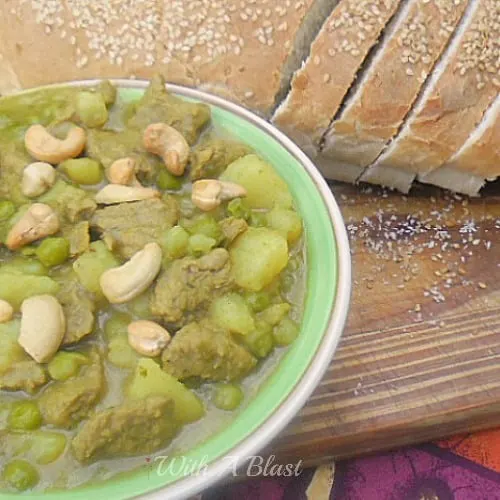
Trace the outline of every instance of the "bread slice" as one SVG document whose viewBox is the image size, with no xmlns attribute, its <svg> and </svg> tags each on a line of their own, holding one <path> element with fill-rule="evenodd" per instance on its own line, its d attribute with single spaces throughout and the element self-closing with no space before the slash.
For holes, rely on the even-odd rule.
<svg viewBox="0 0 500 500">
<path fill-rule="evenodd" d="M 430 80 L 399 135 L 379 158 L 361 177 L 360 180 L 381 184 L 407 191 L 417 175 L 426 175 L 446 163 L 459 150 L 481 121 L 485 112 L 497 96 L 499 91 L 497 78 L 500 67 L 499 49 L 500 33 L 500 2 L 496 0 L 474 0 L 464 16 L 465 22 L 459 26 L 455 38 L 439 63 Z"/>
<path fill-rule="evenodd" d="M 397 0 L 340 0 L 326 22 L 312 45 L 310 54 L 301 68 L 293 76 L 290 92 L 274 114 L 272 121 L 294 139 L 313 157 L 321 138 L 341 105 L 368 53 L 378 41 L 380 34 L 401 3 Z"/>
<path fill-rule="evenodd" d="M 419 180 L 473 196 L 477 195 L 486 180 L 493 180 L 500 175 L 500 96 L 498 96 L 493 104 L 485 114 L 483 120 L 479 126 L 455 155 L 446 164 L 426 175 L 419 176 Z"/>
<path fill-rule="evenodd" d="M 398 14 L 386 29 L 379 49 L 364 77 L 348 101 L 340 117 L 333 122 L 325 137 L 322 154 L 331 160 L 331 168 L 347 168 L 348 172 L 334 173 L 334 177 L 341 176 L 343 180 L 354 182 L 368 166 L 374 162 L 387 144 L 398 132 L 401 125 L 411 108 L 429 74 L 445 48 L 467 5 L 467 0 L 411 0 Z"/>
<path fill-rule="evenodd" d="M 336 0 L 288 0 L 275 2 L 271 0 L 198 0 L 181 2 L 165 2 L 158 42 L 158 68 L 169 81 L 179 81 L 179 67 L 185 71 L 181 81 L 206 89 L 249 106 L 267 117 L 289 86 L 292 73 L 298 68 L 309 51 L 310 45 L 334 5 Z"/>
<path fill-rule="evenodd" d="M 61 0 L 39 1 L 3 0 L 0 4 L 0 18 L 2 22 L 0 36 L 3 41 L 4 55 L 9 61 L 23 86 L 28 87 L 68 80 L 101 77 L 129 77 L 134 76 L 148 78 L 154 74 L 154 65 L 156 61 L 156 34 L 159 30 L 163 0 L 98 0 Z"/>
</svg>

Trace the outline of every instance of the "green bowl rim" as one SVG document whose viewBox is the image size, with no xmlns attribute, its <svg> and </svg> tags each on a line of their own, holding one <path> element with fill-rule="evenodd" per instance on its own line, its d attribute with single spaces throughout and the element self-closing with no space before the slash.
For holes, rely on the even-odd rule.
<svg viewBox="0 0 500 500">
<path fill-rule="evenodd" d="M 280 433 L 304 405 L 328 368 L 342 334 L 348 315 L 351 292 L 351 257 L 348 237 L 339 207 L 327 183 L 311 160 L 293 141 L 271 124 L 244 107 L 204 91 L 167 82 L 166 87 L 173 93 L 217 107 L 234 114 L 262 131 L 287 151 L 305 170 L 316 187 L 328 213 L 336 249 L 337 278 L 333 304 L 324 334 L 309 364 L 296 384 L 277 408 L 268 418 L 263 420 L 251 435 L 245 438 L 231 449 L 230 456 L 251 457 L 261 450 Z M 206 474 L 185 477 L 167 485 L 141 495 L 145 499 L 159 499 L 168 494 L 169 498 L 183 499 L 196 494 L 224 478 L 231 472 L 231 463 L 218 459 L 207 467 Z M 46 88 L 73 86 L 92 86 L 103 79 L 89 79 L 47 85 L 19 92 L 14 95 L 27 93 Z M 149 86 L 149 81 L 122 79 L 109 79 L 120 88 L 141 90 Z M 0 498 L 18 498 L 20 496 L 0 493 Z M 33 496 L 44 499 L 45 495 L 35 493 Z M 64 497 L 71 497 L 71 491 L 66 491 Z"/>
</svg>

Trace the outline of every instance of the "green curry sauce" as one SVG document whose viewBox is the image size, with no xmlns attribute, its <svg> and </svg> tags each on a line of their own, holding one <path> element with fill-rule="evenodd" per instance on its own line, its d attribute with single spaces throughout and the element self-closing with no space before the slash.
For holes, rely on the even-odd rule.
<svg viewBox="0 0 500 500">
<path fill-rule="evenodd" d="M 269 165 L 246 145 L 232 139 L 229 133 L 211 122 L 209 106 L 188 102 L 168 93 L 161 78 L 154 78 L 144 96 L 132 104 L 122 105 L 114 87 L 106 81 L 93 88 L 52 88 L 0 99 L 0 299 L 13 307 L 12 317 L 0 321 L 0 488 L 6 491 L 44 490 L 75 487 L 145 467 L 147 457 L 182 453 L 226 427 L 251 399 L 300 330 L 305 286 L 305 253 L 301 222 L 286 184 Z M 86 130 L 85 150 L 81 155 L 53 164 L 57 178 L 40 195 L 27 197 L 21 183 L 26 166 L 38 160 L 26 151 L 25 133 L 32 124 L 42 124 L 55 137 L 63 139 L 74 125 Z M 54 296 L 64 311 L 65 331 L 58 350 L 42 362 L 35 361 L 18 340 L 25 320 L 21 311 L 26 300 L 43 295 Z M 110 303 L 101 286 L 102 274 L 123 265 L 151 242 L 161 249 L 161 269 L 148 289 L 123 303 Z M 147 152 L 143 144 L 144 130 L 153 123 L 165 123 L 181 133 L 191 148 L 186 172 L 181 177 L 170 174 L 160 157 Z M 133 160 L 137 182 L 160 192 L 152 199 L 98 205 L 94 197 L 108 182 L 111 164 L 124 157 Z M 8 242 L 14 228 L 36 202 L 50 207 L 59 220 L 59 231 L 12 248 Z M 193 183 L 203 179 L 217 179 L 238 184 L 246 189 L 246 197 L 225 200 L 215 209 L 202 211 L 191 198 Z M 166 329 L 172 338 L 156 357 L 142 355 L 129 344 L 128 324 L 137 320 L 150 320 Z"/>
</svg>

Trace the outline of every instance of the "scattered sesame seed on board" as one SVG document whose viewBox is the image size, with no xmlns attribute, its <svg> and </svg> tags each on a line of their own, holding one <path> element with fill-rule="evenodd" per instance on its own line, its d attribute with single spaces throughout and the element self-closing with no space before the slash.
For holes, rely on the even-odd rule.
<svg viewBox="0 0 500 500">
<path fill-rule="evenodd" d="M 467 296 L 469 301 L 480 297 L 489 288 L 481 269 L 487 252 L 491 248 L 495 256 L 496 229 L 500 229 L 500 220 L 493 217 L 479 200 L 472 200 L 448 193 L 440 193 L 418 199 L 406 197 L 380 189 L 365 187 L 351 198 L 344 193 L 341 203 L 346 219 L 346 225 L 354 258 L 355 280 L 366 285 L 363 291 L 354 291 L 361 294 L 379 294 L 386 289 L 390 296 L 404 296 L 406 300 L 412 300 L 407 309 L 413 321 L 429 320 L 434 312 L 443 313 L 461 297 Z M 365 269 L 356 262 L 358 252 L 370 256 L 361 258 L 363 263 L 376 262 L 378 269 L 372 267 Z M 388 281 L 383 288 L 380 283 L 382 279 Z"/>
</svg>

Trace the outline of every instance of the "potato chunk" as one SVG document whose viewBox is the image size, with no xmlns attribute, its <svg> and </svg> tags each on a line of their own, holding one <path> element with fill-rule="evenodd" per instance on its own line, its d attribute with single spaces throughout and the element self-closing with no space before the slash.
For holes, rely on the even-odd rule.
<svg viewBox="0 0 500 500">
<path fill-rule="evenodd" d="M 252 291 L 259 291 L 271 283 L 288 264 L 288 247 L 286 239 L 276 231 L 266 228 L 250 228 L 237 239 L 230 248 L 230 254 L 234 279 L 239 287 Z"/>
<path fill-rule="evenodd" d="M 97 241 L 90 244 L 90 249 L 79 257 L 73 264 L 73 268 L 81 284 L 89 291 L 93 293 L 98 297 L 102 297 L 102 293 L 100 285 L 100 278 L 103 273 L 110 268 L 117 267 L 120 263 L 116 258 L 107 248 L 104 242 Z"/>
<path fill-rule="evenodd" d="M 257 155 L 251 154 L 239 159 L 230 164 L 224 173 L 220 176 L 220 180 L 228 181 L 236 183 L 244 187 L 247 191 L 247 197 L 244 199 L 250 208 L 258 208 L 271 209 L 276 206 L 283 208 L 292 208 L 292 196 L 285 181 L 281 178 L 271 165 L 261 159 Z"/>
<path fill-rule="evenodd" d="M 248 305 L 242 296 L 236 293 L 229 293 L 229 294 L 216 298 L 211 305 L 210 310 L 211 319 L 219 326 L 233 332 L 239 333 L 245 335 L 255 329 L 255 322 Z"/>
<path fill-rule="evenodd" d="M 198 397 L 180 382 L 171 375 L 163 371 L 152 359 L 142 358 L 138 362 L 135 372 L 127 388 L 126 392 L 129 398 L 134 399 L 142 399 L 154 395 L 159 395 L 168 397 L 172 399 L 174 403 L 174 417 L 176 421 L 183 424 L 193 422 L 199 419 L 204 415 L 205 411 L 202 403 Z"/>
</svg>

